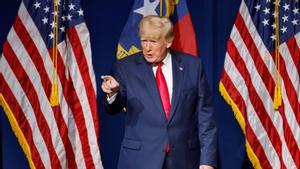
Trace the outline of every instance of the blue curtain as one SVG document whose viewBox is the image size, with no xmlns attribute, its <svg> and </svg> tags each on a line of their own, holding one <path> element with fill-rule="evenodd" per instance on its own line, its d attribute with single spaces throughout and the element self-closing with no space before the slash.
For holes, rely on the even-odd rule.
<svg viewBox="0 0 300 169">
<path fill-rule="evenodd" d="M 219 164 L 218 168 L 225 169 L 229 169 L 252 168 L 246 157 L 245 148 L 245 141 L 241 130 L 229 106 L 225 103 L 218 90 L 218 84 L 223 66 L 224 59 L 226 48 L 226 42 L 228 38 L 240 4 L 240 0 L 187 0 L 194 25 L 197 37 L 199 52 L 204 64 L 211 89 L 214 94 L 214 101 L 217 121 L 218 133 Z M 132 6 L 134 0 L 99 1 L 94 0 L 82 0 L 82 4 L 85 11 L 85 18 L 90 31 L 94 66 L 96 74 L 98 88 L 101 83 L 100 76 L 111 72 L 112 65 L 115 61 L 116 47 L 122 30 Z M 100 98 L 102 94 L 99 87 L 98 91 L 100 126 L 100 143 L 103 163 L 106 169 L 115 169 L 117 165 L 118 156 L 121 139 L 123 135 L 124 115 L 120 114 L 114 116 L 110 116 L 105 113 Z M 25 157 L 10 127 L 4 112 L 0 109 L 1 130 L 2 132 L 0 144 L 0 168 L 7 169 L 13 168 L 18 169 L 29 168 Z M 16 1 L 1 1 L 2 8 L 0 11 L 0 53 L 2 53 L 2 46 L 17 13 L 20 0 Z"/>
</svg>

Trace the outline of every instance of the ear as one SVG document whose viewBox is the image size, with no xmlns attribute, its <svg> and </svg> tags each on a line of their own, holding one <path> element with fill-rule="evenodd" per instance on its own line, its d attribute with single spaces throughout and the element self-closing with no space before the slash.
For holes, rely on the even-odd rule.
<svg viewBox="0 0 300 169">
<path fill-rule="evenodd" d="M 173 41 L 169 41 L 171 42 L 167 42 L 167 48 L 170 48 L 172 44 Z"/>
</svg>

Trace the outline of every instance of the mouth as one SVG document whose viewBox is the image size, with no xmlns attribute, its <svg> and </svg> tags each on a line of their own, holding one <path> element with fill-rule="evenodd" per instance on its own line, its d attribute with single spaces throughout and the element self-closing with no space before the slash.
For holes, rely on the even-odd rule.
<svg viewBox="0 0 300 169">
<path fill-rule="evenodd" d="M 152 54 L 145 54 L 146 57 L 151 58 L 152 56 Z"/>
</svg>

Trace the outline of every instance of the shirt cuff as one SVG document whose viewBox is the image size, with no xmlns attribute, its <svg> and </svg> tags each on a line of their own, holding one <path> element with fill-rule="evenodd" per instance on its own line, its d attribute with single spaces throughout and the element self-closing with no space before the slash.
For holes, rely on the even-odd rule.
<svg viewBox="0 0 300 169">
<path fill-rule="evenodd" d="M 115 101 L 117 94 L 116 92 L 114 95 L 110 97 L 107 95 L 107 99 L 106 97 L 108 104 L 111 104 Z"/>
</svg>

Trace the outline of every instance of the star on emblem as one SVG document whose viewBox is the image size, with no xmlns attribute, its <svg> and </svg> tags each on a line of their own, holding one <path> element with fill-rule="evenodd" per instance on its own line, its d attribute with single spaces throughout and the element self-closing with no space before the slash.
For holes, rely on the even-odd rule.
<svg viewBox="0 0 300 169">
<path fill-rule="evenodd" d="M 136 13 L 140 14 L 144 16 L 153 15 L 158 15 L 155 9 L 156 9 L 160 1 L 158 0 L 156 0 L 152 2 L 149 1 L 151 0 L 144 0 L 144 6 L 142 6 L 142 7 L 135 10 L 133 11 Z"/>
</svg>

